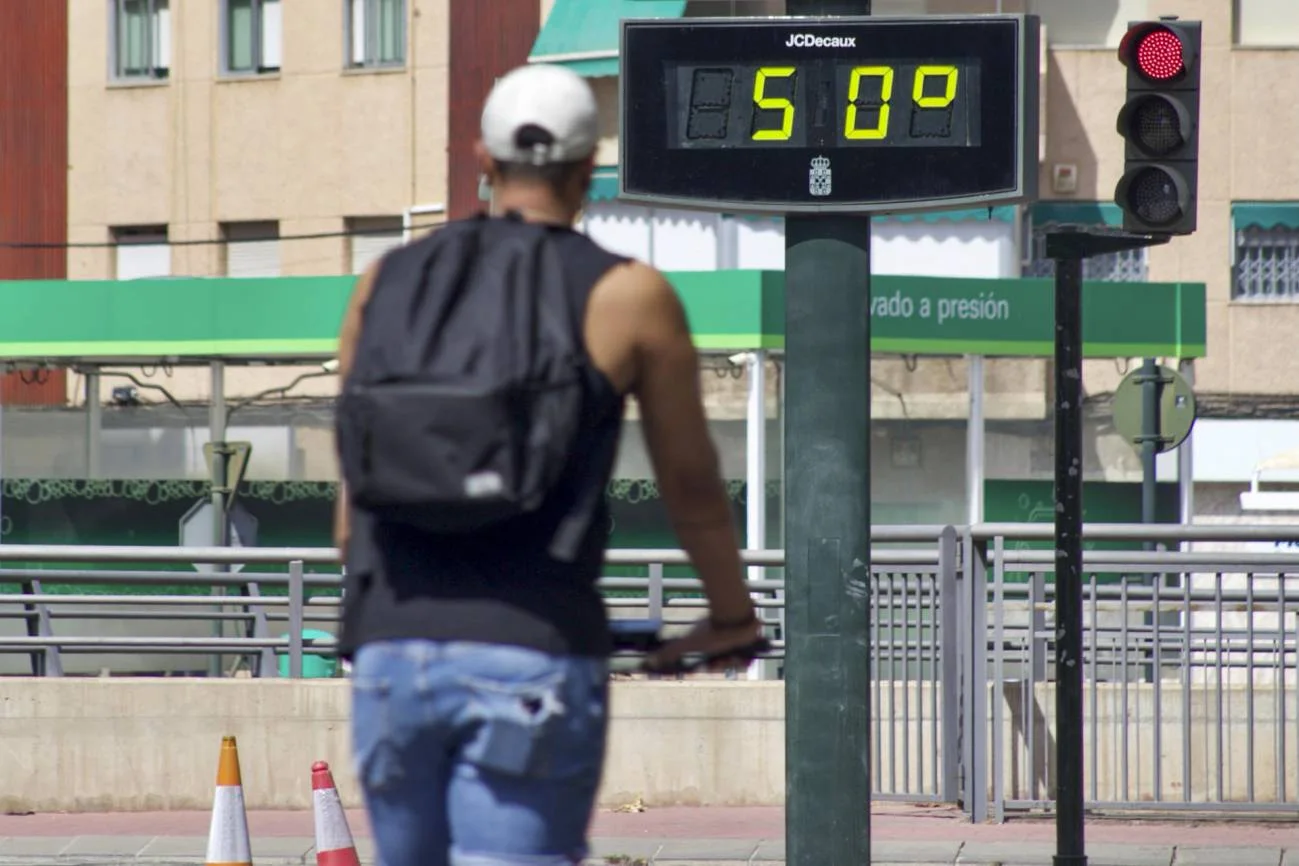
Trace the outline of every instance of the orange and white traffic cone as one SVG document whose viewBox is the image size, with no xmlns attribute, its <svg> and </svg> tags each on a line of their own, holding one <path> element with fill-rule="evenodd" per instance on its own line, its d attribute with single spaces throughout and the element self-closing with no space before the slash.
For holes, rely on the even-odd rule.
<svg viewBox="0 0 1299 866">
<path fill-rule="evenodd" d="M 348 823 L 329 767 L 326 762 L 320 761 L 312 765 L 312 786 L 316 841 L 316 866 L 361 866 Z"/>
<path fill-rule="evenodd" d="M 249 834 L 242 787 L 236 740 L 234 736 L 227 736 L 222 739 L 209 839 L 205 861 L 206 866 L 252 866 Z"/>
</svg>

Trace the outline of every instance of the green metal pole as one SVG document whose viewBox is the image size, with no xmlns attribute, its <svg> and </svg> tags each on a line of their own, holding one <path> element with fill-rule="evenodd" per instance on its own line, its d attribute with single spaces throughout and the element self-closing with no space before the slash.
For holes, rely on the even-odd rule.
<svg viewBox="0 0 1299 866">
<path fill-rule="evenodd" d="M 870 360 L 869 349 L 869 221 L 863 218 L 821 219 L 790 216 L 786 223 L 786 333 L 787 383 L 786 498 L 787 575 L 786 698 L 787 845 L 789 866 L 861 866 L 870 862 L 869 668 L 870 526 L 869 491 Z"/>
<path fill-rule="evenodd" d="M 786 787 L 787 862 L 792 866 L 864 866 L 871 862 L 870 827 L 870 510 L 869 461 L 870 407 L 870 218 L 790 215 L 786 219 L 786 509 Z M 786 0 L 788 15 L 870 14 L 870 0 Z"/>
<path fill-rule="evenodd" d="M 1057 849 L 1052 866 L 1085 866 L 1084 712 L 1083 569 L 1083 505 L 1082 270 L 1083 255 L 1056 258 L 1055 296 L 1055 478 L 1054 483 L 1056 560 L 1055 583 L 1056 638 L 1056 811 Z"/>
<path fill-rule="evenodd" d="M 210 498 L 212 507 L 213 527 L 212 537 L 214 546 L 223 547 L 228 545 L 225 483 L 226 477 L 226 456 L 227 415 L 224 385 L 224 362 L 216 361 L 211 364 L 211 380 L 212 400 L 210 418 L 210 436 L 213 446 Z M 223 675 L 224 657 L 218 653 L 211 656 L 209 675 L 215 678 Z M 224 619 L 215 619 L 213 625 L 213 636 L 221 640 L 225 637 Z M 224 596 L 227 592 L 226 586 L 222 584 L 213 588 L 214 594 Z M 218 563 L 213 570 L 219 575 L 224 575 L 228 566 Z M 219 616 L 225 613 L 224 605 L 218 605 L 216 611 Z"/>
<path fill-rule="evenodd" d="M 1157 518 L 1157 468 L 1158 440 L 1161 431 L 1160 414 L 1160 372 L 1155 358 L 1145 358 L 1141 369 L 1142 383 L 1142 434 L 1141 451 L 1142 473 L 1142 523 L 1155 523 Z M 1155 542 L 1146 542 L 1146 550 L 1155 550 Z"/>
</svg>

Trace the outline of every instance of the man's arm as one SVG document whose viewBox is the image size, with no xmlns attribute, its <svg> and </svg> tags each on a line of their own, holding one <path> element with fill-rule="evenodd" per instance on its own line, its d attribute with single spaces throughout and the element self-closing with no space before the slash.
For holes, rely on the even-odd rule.
<svg viewBox="0 0 1299 866">
<path fill-rule="evenodd" d="M 362 323 L 363 309 L 371 293 L 380 262 L 374 262 L 359 277 L 346 309 L 340 330 L 338 352 L 338 379 L 341 388 L 352 368 Z M 340 474 L 334 517 L 334 542 L 342 558 L 346 559 L 348 541 L 350 540 L 350 526 L 346 486 Z"/>
<path fill-rule="evenodd" d="M 754 607 L 745 582 L 736 529 L 720 471 L 720 462 L 708 429 L 699 383 L 699 365 L 685 313 L 675 291 L 662 275 L 648 266 L 634 265 L 639 314 L 635 342 L 635 371 L 631 391 L 638 401 L 646 444 L 667 510 L 678 539 L 703 581 L 714 629 L 725 630 L 729 624 L 741 626 L 747 635 L 754 616 Z M 753 640 L 750 635 L 737 647 Z"/>
</svg>

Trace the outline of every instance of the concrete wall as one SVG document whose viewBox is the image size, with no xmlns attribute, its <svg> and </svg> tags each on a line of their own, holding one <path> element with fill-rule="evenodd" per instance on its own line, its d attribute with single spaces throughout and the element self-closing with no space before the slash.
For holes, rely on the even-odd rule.
<svg viewBox="0 0 1299 866">
<path fill-rule="evenodd" d="M 330 761 L 347 805 L 360 805 L 356 780 L 351 770 L 348 727 L 349 693 L 346 681 L 76 679 L 52 680 L 4 679 L 0 700 L 0 809 L 46 811 L 209 809 L 221 736 L 237 736 L 248 808 L 309 808 L 309 769 L 314 760 Z M 614 684 L 610 752 L 599 802 L 614 807 L 641 798 L 645 804 L 781 804 L 784 796 L 784 690 L 783 683 L 707 680 L 686 682 L 620 681 Z M 1102 684 L 1098 693 L 1099 743 L 1098 786 L 1103 799 L 1152 800 L 1153 687 L 1130 683 L 1125 709 L 1120 684 Z M 902 788 L 904 767 L 910 764 L 910 790 L 927 787 L 940 744 L 934 742 L 928 688 L 884 687 L 875 715 L 894 720 L 880 738 L 878 767 L 886 787 Z M 1027 796 L 1029 777 L 1051 778 L 1052 687 L 1040 686 L 1030 714 L 1038 718 L 1036 763 L 1026 760 L 1026 717 L 1017 687 L 1010 683 L 1002 697 L 1003 752 L 989 763 L 1005 769 L 1008 795 Z M 1286 755 L 1277 756 L 1275 691 L 1256 685 L 1253 764 L 1257 800 L 1275 800 L 1276 769 L 1284 766 L 1289 797 L 1299 790 L 1299 737 L 1286 736 Z M 1218 778 L 1215 691 L 1197 684 L 1191 693 L 1192 793 L 1201 801 Z M 1244 688 L 1227 688 L 1223 793 L 1229 801 L 1247 799 Z M 1182 694 L 1176 682 L 1163 683 L 1163 797 L 1174 801 L 1182 797 Z M 1130 785 L 1122 790 L 1119 757 L 1125 741 L 1130 751 Z M 1286 693 L 1288 726 L 1295 727 L 1293 687 Z"/>
<path fill-rule="evenodd" d="M 210 809 L 221 736 L 233 733 L 238 739 L 245 796 L 248 808 L 310 808 L 310 764 L 327 759 L 333 768 L 346 805 L 359 805 L 359 792 L 350 764 L 347 681 L 75 679 L 43 680 L 13 678 L 0 683 L 0 810 L 56 811 Z M 778 683 L 635 683 L 614 686 L 611 752 L 600 802 L 613 806 L 642 797 L 647 804 L 756 804 L 781 802 L 783 791 L 783 686 Z"/>
</svg>

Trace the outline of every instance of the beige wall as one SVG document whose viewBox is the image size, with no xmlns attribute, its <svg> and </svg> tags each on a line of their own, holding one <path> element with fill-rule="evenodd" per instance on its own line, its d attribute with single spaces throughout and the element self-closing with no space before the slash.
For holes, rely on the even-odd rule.
<svg viewBox="0 0 1299 866">
<path fill-rule="evenodd" d="M 109 82 L 109 18 L 104 0 L 70 0 L 70 92 L 69 241 L 106 242 L 113 226 L 167 225 L 173 241 L 217 240 L 220 222 L 278 219 L 281 237 L 343 231 L 348 216 L 398 216 L 410 205 L 445 202 L 447 186 L 448 0 L 411 0 L 406 67 L 395 71 L 356 71 L 343 69 L 343 3 L 339 0 L 284 3 L 282 72 L 252 80 L 219 77 L 218 0 L 190 0 L 172 4 L 172 69 L 164 83 L 122 84 Z M 345 237 L 279 241 L 282 275 L 336 274 L 349 272 L 348 247 Z M 219 276 L 225 267 L 220 245 L 173 247 L 173 275 Z M 302 370 L 229 370 L 227 392 L 236 397 L 288 382 Z M 69 279 L 112 278 L 115 263 L 110 249 L 74 249 L 69 256 Z M 210 395 L 205 370 L 177 370 L 165 385 L 183 399 L 205 399 Z M 336 386 L 328 379 L 306 383 L 295 394 L 331 393 Z M 71 384 L 69 397 L 80 403 L 79 383 Z M 104 393 L 121 382 L 104 381 Z"/>
<path fill-rule="evenodd" d="M 395 215 L 412 203 L 443 202 L 446 192 L 447 0 L 414 0 L 407 68 L 396 72 L 343 72 L 341 2 L 286 4 L 283 72 L 254 82 L 219 80 L 217 72 L 217 0 L 187 0 L 175 8 L 172 80 L 162 85 L 109 85 L 107 17 L 103 0 L 71 0 L 69 240 L 106 241 L 110 226 L 167 223 L 177 240 L 212 240 L 225 220 L 280 219 L 282 234 L 341 231 L 347 216 Z M 1299 50 L 1233 48 L 1232 4 L 1221 0 L 1149 0 L 1148 16 L 1170 13 L 1204 21 L 1204 117 L 1215 119 L 1203 128 L 1198 233 L 1150 251 L 1150 279 L 1199 281 L 1207 283 L 1209 357 L 1197 365 L 1197 388 L 1204 392 L 1293 393 L 1299 362 L 1287 337 L 1299 326 L 1299 305 L 1230 302 L 1231 200 L 1299 198 L 1299 115 L 1290 110 Z M 1122 100 L 1124 79 L 1112 47 L 1056 47 L 1049 52 L 1041 197 L 1110 201 L 1122 164 L 1121 142 L 1112 125 Z M 883 369 L 881 378 L 889 388 L 905 387 L 946 417 L 962 415 L 964 383 L 944 362 L 924 362 L 918 371 Z M 341 238 L 281 242 L 283 274 L 339 273 L 347 267 L 346 244 Z M 1045 411 L 1046 369 L 1042 362 L 1021 362 L 1007 406 L 989 408 L 1007 417 L 1031 417 Z M 602 164 L 617 159 L 617 88 L 613 79 L 594 81 L 602 107 Z M 221 269 L 220 246 L 175 247 L 172 265 L 176 274 L 213 275 Z M 109 250 L 72 250 L 68 274 L 74 278 L 108 277 L 114 265 Z M 234 397 L 281 383 L 299 371 L 230 371 L 227 388 Z M 1099 360 L 1086 365 L 1088 391 L 1107 392 L 1119 381 L 1121 364 Z M 206 371 L 176 372 L 167 387 L 187 397 L 207 398 Z M 1058 163 L 1078 166 L 1078 191 L 1070 196 L 1051 192 L 1051 170 Z M 929 0 L 932 12 L 988 12 L 994 0 Z M 333 382 L 316 379 L 297 393 L 330 393 Z M 1035 0 L 1028 7 L 1048 15 L 1053 0 Z M 1020 11 L 1023 0 L 1003 0 L 1005 11 Z M 1135 6 L 1113 3 L 1115 16 Z M 544 16 L 554 0 L 539 0 Z"/>
</svg>

